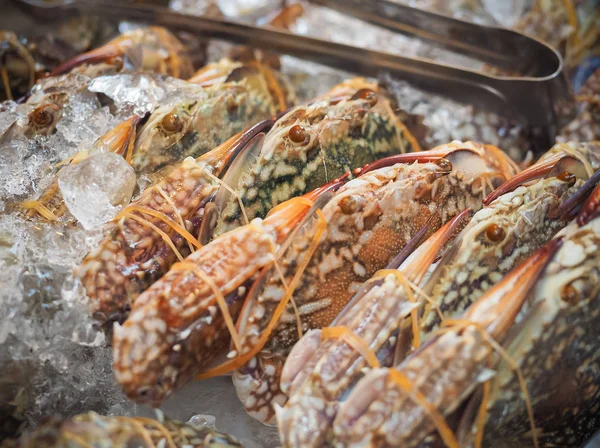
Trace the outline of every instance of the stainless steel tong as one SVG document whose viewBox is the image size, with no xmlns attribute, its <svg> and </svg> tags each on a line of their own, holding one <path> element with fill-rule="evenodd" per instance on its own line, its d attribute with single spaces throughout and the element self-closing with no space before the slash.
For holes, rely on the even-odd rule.
<svg viewBox="0 0 600 448">
<path fill-rule="evenodd" d="M 85 13 L 161 25 L 173 30 L 184 31 L 208 38 L 219 39 L 294 56 L 366 76 L 378 76 L 386 74 L 408 81 L 418 87 L 465 103 L 469 103 L 529 125 L 543 128 L 551 140 L 559 127 L 572 117 L 565 111 L 572 110 L 572 94 L 563 71 L 563 58 L 554 48 L 538 40 L 512 30 L 475 24 L 385 0 L 310 0 L 316 3 L 394 31 L 418 37 L 456 52 L 470 56 L 511 73 L 518 72 L 519 76 L 495 76 L 486 72 L 458 67 L 421 58 L 410 58 L 294 34 L 273 28 L 262 28 L 227 20 L 183 14 L 161 7 L 136 4 L 97 2 L 86 0 L 49 1 L 45 0 L 19 0 L 47 16 L 51 12 L 61 14 L 73 8 Z"/>
</svg>

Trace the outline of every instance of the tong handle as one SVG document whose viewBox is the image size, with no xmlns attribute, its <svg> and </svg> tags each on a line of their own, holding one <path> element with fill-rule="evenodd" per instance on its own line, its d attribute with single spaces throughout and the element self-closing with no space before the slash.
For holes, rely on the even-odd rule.
<svg viewBox="0 0 600 448">
<path fill-rule="evenodd" d="M 541 77 L 551 76 L 562 67 L 560 57 L 555 50 L 542 42 L 513 30 L 498 27 L 477 24 L 386 0 L 309 0 L 312 3 L 324 6 L 392 31 L 413 36 L 461 54 L 469 56 L 510 72 L 519 72 L 522 76 Z"/>
</svg>

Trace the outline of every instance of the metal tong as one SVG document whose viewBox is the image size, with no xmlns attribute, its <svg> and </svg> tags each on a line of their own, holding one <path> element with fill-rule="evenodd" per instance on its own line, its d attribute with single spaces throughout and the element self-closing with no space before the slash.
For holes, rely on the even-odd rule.
<svg viewBox="0 0 600 448">
<path fill-rule="evenodd" d="M 475 24 L 385 0 L 310 0 L 316 3 L 394 31 L 415 36 L 459 53 L 470 56 L 509 72 L 518 72 L 520 76 L 497 76 L 481 71 L 468 69 L 419 58 L 410 58 L 299 35 L 276 29 L 258 27 L 227 20 L 183 14 L 161 7 L 136 4 L 97 2 L 86 0 L 49 1 L 39 0 L 20 0 L 48 18 L 48 12 L 57 12 L 61 15 L 68 10 L 75 9 L 83 13 L 160 25 L 173 30 L 190 32 L 202 37 L 219 39 L 294 56 L 361 75 L 377 77 L 386 74 L 405 80 L 418 87 L 464 103 L 469 103 L 529 125 L 543 128 L 551 142 L 558 129 L 573 117 L 564 111 L 573 110 L 572 94 L 563 71 L 563 58 L 554 48 L 538 40 L 512 30 Z"/>
</svg>

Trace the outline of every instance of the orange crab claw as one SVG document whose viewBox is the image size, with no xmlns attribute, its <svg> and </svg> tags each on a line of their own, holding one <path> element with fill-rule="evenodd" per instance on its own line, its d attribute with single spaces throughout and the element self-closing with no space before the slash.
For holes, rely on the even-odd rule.
<svg viewBox="0 0 600 448">
<path fill-rule="evenodd" d="M 570 165 L 580 163 L 578 160 L 571 156 L 557 155 L 537 163 L 516 175 L 504 183 L 485 198 L 482 204 L 488 205 L 502 195 L 509 192 L 530 181 L 544 177 L 554 172 L 557 173 L 565 168 L 565 171 Z"/>
<path fill-rule="evenodd" d="M 412 253 L 405 260 L 402 264 L 402 270 L 405 277 L 411 279 L 422 279 L 433 262 L 441 248 L 451 237 L 459 227 L 465 218 L 470 215 L 471 209 L 467 208 L 447 222 Z"/>
<path fill-rule="evenodd" d="M 552 240 L 533 254 L 520 265 L 514 269 L 471 306 L 462 317 L 461 321 L 474 323 L 484 328 L 492 339 L 499 341 L 507 334 L 531 290 L 562 243 L 560 237 Z"/>
<path fill-rule="evenodd" d="M 306 215 L 308 211 L 316 205 L 317 200 L 323 197 L 328 192 L 334 192 L 344 184 L 349 176 L 349 172 L 316 189 L 297 198 L 293 198 L 274 207 L 267 215 L 264 220 L 265 224 L 272 225 L 276 230 L 279 243 L 287 236 Z"/>
<path fill-rule="evenodd" d="M 581 226 L 585 225 L 594 218 L 600 214 L 600 185 L 596 185 L 594 189 L 585 203 L 581 211 L 577 217 L 577 223 Z M 594 177 L 599 177 L 600 170 L 595 173 Z M 596 178 L 596 183 L 598 180 Z"/>
<path fill-rule="evenodd" d="M 122 156 L 128 161 L 129 161 L 132 152 L 138 125 L 142 120 L 142 117 L 136 115 L 121 123 L 106 133 L 101 139 L 100 144 L 110 149 L 110 151 Z"/>
</svg>

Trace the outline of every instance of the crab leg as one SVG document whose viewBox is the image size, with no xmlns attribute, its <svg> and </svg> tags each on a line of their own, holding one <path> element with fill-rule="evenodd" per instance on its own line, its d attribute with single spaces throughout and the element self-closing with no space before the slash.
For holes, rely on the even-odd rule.
<svg viewBox="0 0 600 448">
<path fill-rule="evenodd" d="M 159 170 L 173 165 L 187 157 L 197 158 L 215 147 L 231 136 L 262 120 L 275 116 L 280 111 L 279 100 L 272 95 L 271 77 L 266 76 L 266 69 L 261 70 L 253 65 L 236 63 L 225 59 L 206 67 L 204 73 L 199 79 L 186 86 L 184 98 L 176 104 L 160 106 L 154 111 L 140 130 L 131 163 L 137 173 L 146 173 L 152 176 Z"/>
<path fill-rule="evenodd" d="M 76 270 L 76 275 L 81 279 L 92 302 L 92 306 L 98 318 L 103 321 L 122 320 L 130 308 L 134 298 L 165 273 L 181 254 L 187 255 L 188 243 L 194 244 L 195 239 L 192 235 L 197 234 L 203 215 L 203 208 L 218 189 L 218 176 L 224 171 L 236 155 L 248 148 L 253 139 L 259 137 L 270 125 L 271 121 L 264 121 L 245 132 L 237 135 L 197 160 L 187 158 L 182 165 L 153 187 L 145 191 L 141 197 L 124 210 L 109 226 L 107 237 L 100 243 L 99 247 L 88 254 Z"/>
<path fill-rule="evenodd" d="M 303 332 L 328 326 L 367 280 L 378 270 L 384 268 L 428 220 L 432 219 L 430 233 L 467 207 L 478 209 L 481 205 L 482 193 L 485 187 L 484 177 L 504 179 L 512 174 L 496 171 L 496 161 L 480 146 L 471 143 L 457 144 L 445 149 L 393 157 L 386 162 L 377 162 L 379 169 L 371 171 L 367 167 L 361 175 L 341 188 L 323 210 L 327 226 L 319 244 L 308 263 L 290 303 L 277 323 L 266 345 L 257 343 L 267 325 L 273 325 L 274 310 L 280 307 L 285 288 L 281 276 L 289 285 L 291 277 L 295 276 L 316 231 L 317 223 L 310 223 L 299 230 L 282 259 L 280 272 L 273 269 L 262 274 L 249 293 L 238 323 L 243 347 L 243 355 L 217 371 L 224 374 L 232 368 L 239 368 L 233 377 L 238 393 L 250 414 L 270 424 L 274 423 L 274 403 L 284 403 L 285 395 L 278 387 L 281 368 L 289 352 Z M 459 167 L 466 166 L 469 171 L 454 168 L 448 159 L 453 159 Z M 398 160 L 407 160 L 416 163 L 402 164 Z M 259 356 L 248 358 L 248 352 Z M 241 360 L 247 363 L 239 369 Z M 422 155 L 424 162 L 419 164 Z"/>
<path fill-rule="evenodd" d="M 436 419 L 431 419 L 431 408 L 441 415 L 449 416 L 486 376 L 487 359 L 494 354 L 496 345 L 501 343 L 512 326 L 531 289 L 560 245 L 560 239 L 555 239 L 539 250 L 473 304 L 460 320 L 416 351 L 395 369 L 372 369 L 360 381 L 340 407 L 333 425 L 333 431 L 336 442 L 345 446 L 418 446 L 436 427 Z M 453 439 L 445 438 L 447 444 Z M 396 369 L 400 375 L 394 373 Z"/>
<path fill-rule="evenodd" d="M 173 266 L 165 276 L 136 299 L 128 319 L 122 326 L 116 325 L 113 338 L 115 375 L 130 398 L 157 405 L 175 389 L 186 383 L 205 366 L 226 349 L 230 334 L 237 346 L 237 336 L 232 319 L 238 314 L 245 291 L 245 286 L 261 268 L 276 262 L 277 250 L 290 232 L 320 198 L 326 199 L 325 193 L 340 186 L 344 179 L 334 181 L 302 197 L 288 201 L 275 210 L 263 221 L 259 219 L 221 236 L 192 254 L 182 262 Z"/>
</svg>

